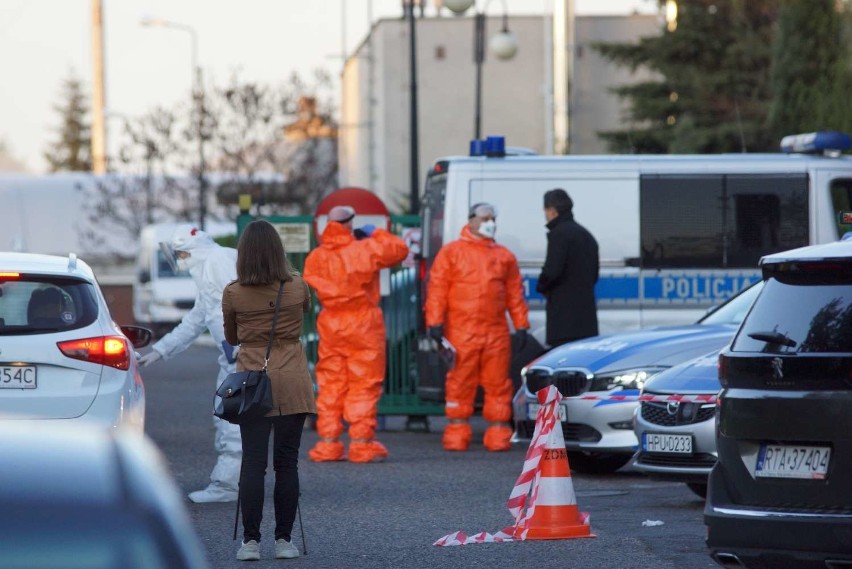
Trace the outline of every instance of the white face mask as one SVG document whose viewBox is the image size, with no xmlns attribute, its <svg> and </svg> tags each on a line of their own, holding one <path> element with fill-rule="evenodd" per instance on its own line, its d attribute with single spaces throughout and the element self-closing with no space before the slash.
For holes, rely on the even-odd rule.
<svg viewBox="0 0 852 569">
<path fill-rule="evenodd" d="M 178 258 L 180 259 L 176 259 L 176 264 L 179 271 L 184 272 L 188 271 L 189 267 L 188 266 L 188 259 L 184 258 Z"/>
<path fill-rule="evenodd" d="M 478 230 L 479 233 L 488 238 L 493 239 L 496 233 L 496 221 L 492 220 L 488 220 L 481 223 Z"/>
</svg>

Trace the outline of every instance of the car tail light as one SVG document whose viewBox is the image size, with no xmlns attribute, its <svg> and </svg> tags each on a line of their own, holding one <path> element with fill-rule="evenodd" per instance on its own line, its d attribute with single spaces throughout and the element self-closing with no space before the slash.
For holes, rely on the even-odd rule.
<svg viewBox="0 0 852 569">
<path fill-rule="evenodd" d="M 419 269 L 418 276 L 420 281 L 425 281 L 427 276 L 427 265 L 425 259 L 421 259 L 419 263 Z"/>
<path fill-rule="evenodd" d="M 125 338 L 116 336 L 106 336 L 58 342 L 57 346 L 66 357 L 94 363 L 122 370 L 129 370 L 130 360 L 129 349 Z"/>
<path fill-rule="evenodd" d="M 717 377 L 722 387 L 726 387 L 727 385 L 728 364 L 728 360 L 725 356 L 720 354 L 717 363 L 717 367 L 718 373 Z"/>
</svg>

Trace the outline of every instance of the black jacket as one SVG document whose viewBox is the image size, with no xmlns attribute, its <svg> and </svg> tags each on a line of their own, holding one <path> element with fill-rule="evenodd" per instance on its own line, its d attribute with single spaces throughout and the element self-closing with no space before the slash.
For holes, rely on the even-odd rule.
<svg viewBox="0 0 852 569">
<path fill-rule="evenodd" d="M 589 231 L 575 221 L 571 212 L 563 212 L 547 224 L 549 231 L 546 259 L 536 287 L 538 292 L 547 298 L 546 311 L 547 318 L 546 339 L 548 344 L 554 345 L 599 334 L 594 287 L 598 279 L 599 267 L 598 244 Z"/>
</svg>

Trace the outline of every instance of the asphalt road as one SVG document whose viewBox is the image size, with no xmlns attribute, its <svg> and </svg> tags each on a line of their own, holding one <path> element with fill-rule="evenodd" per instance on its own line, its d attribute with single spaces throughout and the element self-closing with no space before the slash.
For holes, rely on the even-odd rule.
<svg viewBox="0 0 852 569">
<path fill-rule="evenodd" d="M 235 504 L 193 504 L 187 500 L 187 507 L 213 568 L 248 567 L 377 568 L 505 568 L 509 567 L 552 568 L 651 568 L 694 569 L 716 567 L 705 552 L 702 504 L 683 484 L 653 481 L 627 469 L 607 476 L 572 475 L 580 509 L 590 512 L 594 539 L 585 539 L 469 545 L 461 547 L 433 547 L 432 542 L 458 529 L 470 534 L 501 529 L 512 523 L 505 502 L 522 467 L 525 445 L 504 453 L 487 453 L 480 444 L 484 423 L 474 422 L 474 444 L 468 453 L 446 453 L 441 449 L 440 432 L 444 421 L 432 417 L 431 432 L 405 432 L 403 417 L 391 417 L 378 437 L 390 449 L 390 459 L 382 464 L 310 463 L 306 453 L 316 440 L 316 432 L 307 429 L 303 439 L 300 466 L 302 495 L 301 508 L 308 554 L 296 560 L 273 560 L 272 553 L 273 513 L 271 499 L 273 473 L 270 466 L 267 476 L 267 500 L 262 530 L 261 561 L 248 564 L 234 560 L 238 542 L 232 540 Z M 204 487 L 215 460 L 211 414 L 216 368 L 214 348 L 196 346 L 166 362 L 159 362 L 143 370 L 147 396 L 147 432 L 164 453 L 176 481 L 185 493 Z M 298 520 L 293 538 L 302 549 Z M 662 521 L 663 525 L 644 527 L 645 520 Z"/>
</svg>

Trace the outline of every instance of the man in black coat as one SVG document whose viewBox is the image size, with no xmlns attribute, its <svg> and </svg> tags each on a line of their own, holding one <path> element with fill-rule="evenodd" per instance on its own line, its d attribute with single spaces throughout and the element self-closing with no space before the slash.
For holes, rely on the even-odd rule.
<svg viewBox="0 0 852 569">
<path fill-rule="evenodd" d="M 552 347 L 583 338 L 598 335 L 598 324 L 594 288 L 598 278 L 599 270 L 598 244 L 590 232 L 573 220 L 573 201 L 563 189 L 553 189 L 544 193 L 544 211 L 549 231 L 546 259 L 535 289 L 546 298 L 546 342 Z"/>
</svg>

